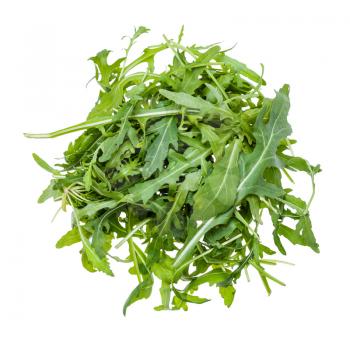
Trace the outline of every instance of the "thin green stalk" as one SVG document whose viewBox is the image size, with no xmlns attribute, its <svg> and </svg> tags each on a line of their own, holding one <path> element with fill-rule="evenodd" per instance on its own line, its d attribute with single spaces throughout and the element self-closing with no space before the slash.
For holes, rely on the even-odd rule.
<svg viewBox="0 0 350 343">
<path fill-rule="evenodd" d="M 137 256 L 136 253 L 134 243 L 131 237 L 128 240 L 129 248 L 131 257 L 133 261 L 134 266 L 138 281 L 140 284 L 142 281 L 142 277 L 139 269 Z M 129 213 L 129 219 L 127 223 L 127 229 L 129 233 L 131 231 L 130 222 L 130 210 Z"/>
<path fill-rule="evenodd" d="M 251 227 L 238 211 L 234 211 L 234 213 L 236 217 L 241 223 L 245 225 L 252 235 L 253 234 L 258 240 L 259 238 L 259 237 L 255 230 Z"/>
<path fill-rule="evenodd" d="M 196 256 L 190 260 L 178 267 L 175 273 L 175 274 L 182 270 L 182 269 L 186 267 L 195 261 L 211 253 L 214 249 L 215 248 L 211 248 L 207 250 L 199 255 Z M 241 237 L 242 237 L 242 234 L 239 234 L 237 235 L 222 243 L 221 242 L 221 246 L 225 246 L 231 243 Z"/>
<path fill-rule="evenodd" d="M 109 117 L 103 117 L 86 121 L 66 128 L 49 133 L 42 133 L 38 134 L 32 133 L 24 133 L 24 136 L 28 138 L 35 138 L 40 139 L 53 138 L 78 131 L 87 129 L 92 128 L 96 128 L 110 124 L 116 121 L 114 115 Z M 136 119 L 141 118 L 150 118 L 154 117 L 156 118 L 166 116 L 181 114 L 181 108 L 177 109 L 160 111 L 148 110 L 150 111 L 145 111 L 131 115 L 130 114 L 130 118 Z M 198 114 L 200 111 L 193 109 L 187 109 L 186 112 L 193 114 Z"/>
<path fill-rule="evenodd" d="M 229 100 L 229 97 L 228 96 L 222 87 L 212 73 L 209 69 L 206 69 L 207 74 L 208 74 L 220 91 L 226 100 Z"/>
<path fill-rule="evenodd" d="M 147 223 L 152 219 L 150 218 L 148 218 L 135 225 L 135 227 L 129 232 L 127 236 L 122 239 L 119 243 L 115 245 L 115 248 L 118 249 L 127 241 L 139 230 Z"/>
<path fill-rule="evenodd" d="M 250 261 L 250 263 L 258 272 L 263 274 L 264 276 L 277 283 L 281 285 L 282 286 L 286 286 L 286 284 L 273 276 L 267 272 L 260 266 L 253 261 Z"/>
</svg>

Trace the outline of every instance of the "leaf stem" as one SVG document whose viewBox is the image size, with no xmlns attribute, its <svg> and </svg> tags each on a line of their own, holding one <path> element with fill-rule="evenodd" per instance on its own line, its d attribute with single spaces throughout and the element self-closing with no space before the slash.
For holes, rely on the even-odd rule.
<svg viewBox="0 0 350 343">
<path fill-rule="evenodd" d="M 138 261 L 135 249 L 134 243 L 131 237 L 128 240 L 129 248 L 131 257 L 133 261 L 134 266 L 138 281 L 140 284 L 142 281 L 142 279 L 138 264 Z M 127 228 L 129 232 L 131 228 L 130 225 L 130 210 L 129 213 L 127 224 Z"/>
<path fill-rule="evenodd" d="M 273 276 L 267 272 L 260 266 L 253 261 L 250 261 L 250 263 L 258 272 L 262 274 L 266 277 L 275 282 L 283 286 L 286 286 L 286 284 Z"/>
<path fill-rule="evenodd" d="M 175 274 L 182 270 L 184 268 L 192 263 L 197 260 L 211 253 L 214 249 L 215 248 L 211 248 L 207 250 L 199 255 L 196 256 L 190 260 L 186 262 L 179 267 L 177 269 L 175 273 Z M 242 236 L 242 234 L 239 234 L 237 235 L 222 243 L 221 242 L 221 246 L 225 246 L 231 243 L 236 240 Z"/>
<path fill-rule="evenodd" d="M 133 236 L 135 232 L 136 232 L 140 229 L 147 223 L 152 219 L 150 218 L 148 218 L 135 225 L 135 227 L 129 232 L 127 236 L 122 239 L 118 244 L 116 244 L 115 248 L 118 249 L 127 241 Z"/>
<path fill-rule="evenodd" d="M 259 241 L 259 237 L 255 230 L 251 227 L 243 217 L 238 211 L 234 211 L 234 213 L 236 217 L 241 223 L 245 225 L 252 235 L 254 235 Z"/>
<path fill-rule="evenodd" d="M 50 138 L 54 138 L 70 133 L 91 128 L 95 128 L 101 126 L 112 124 L 115 120 L 114 115 L 109 117 L 101 117 L 97 119 L 91 120 L 86 121 L 63 129 L 48 133 L 41 133 L 37 134 L 33 133 L 24 133 L 24 137 L 28 138 L 45 139 Z M 148 110 L 150 111 L 145 111 L 131 115 L 130 114 L 130 118 L 136 119 L 140 118 L 144 118 L 159 117 L 173 115 L 181 114 L 181 108 L 177 109 L 160 111 Z M 193 114 L 197 114 L 200 112 L 195 109 L 187 109 L 186 112 Z"/>
</svg>

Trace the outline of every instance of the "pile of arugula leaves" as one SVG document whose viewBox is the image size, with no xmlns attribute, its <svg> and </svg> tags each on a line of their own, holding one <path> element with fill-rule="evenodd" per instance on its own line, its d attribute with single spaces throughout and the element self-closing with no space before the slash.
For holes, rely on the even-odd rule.
<svg viewBox="0 0 350 343">
<path fill-rule="evenodd" d="M 64 162 L 52 167 L 34 153 L 35 162 L 52 174 L 52 180 L 39 199 L 40 204 L 50 198 L 60 202 L 62 211 L 72 207 L 72 227 L 57 243 L 57 249 L 79 243 L 82 263 L 89 272 L 101 271 L 112 277 L 111 260 L 133 264 L 129 272 L 137 277 L 138 284 L 126 301 L 123 310 L 136 301 L 150 296 L 156 276 L 161 282 L 160 292 L 161 303 L 155 310 L 180 309 L 188 310 L 188 303 L 200 304 L 209 300 L 193 294 L 203 284 L 215 285 L 228 308 L 234 300 L 236 282 L 249 267 L 256 270 L 269 295 L 271 291 L 269 282 L 283 283 L 266 271 L 265 265 L 274 265 L 281 261 L 268 258 L 276 252 L 262 243 L 258 231 L 263 212 L 267 212 L 271 218 L 271 229 L 275 245 L 281 254 L 286 254 L 281 237 L 295 244 L 306 246 L 319 253 L 319 248 L 312 231 L 309 208 L 315 192 L 314 175 L 320 171 L 319 166 L 312 166 L 304 158 L 294 156 L 290 146 L 296 142 L 288 138 L 292 131 L 287 119 L 289 108 L 289 85 L 284 85 L 272 99 L 264 97 L 260 89 L 265 83 L 263 77 L 231 57 L 216 44 L 204 47 L 182 45 L 183 28 L 177 40 L 164 38 L 164 43 L 146 48 L 134 61 L 129 61 L 128 55 L 137 38 L 148 31 L 144 26 L 134 31 L 124 56 L 110 64 L 108 50 L 103 50 L 91 59 L 95 66 L 95 78 L 101 88 L 97 102 L 84 122 L 49 134 L 24 134 L 31 138 L 50 138 L 77 131 L 84 132 L 64 151 Z M 308 202 L 297 197 L 281 183 L 286 178 L 293 182 L 293 172 L 304 172 L 311 177 L 312 194 Z M 164 51 L 172 54 L 171 62 L 163 72 L 155 72 L 155 58 Z M 117 250 L 128 245 L 128 256 L 121 257 Z"/>
</svg>

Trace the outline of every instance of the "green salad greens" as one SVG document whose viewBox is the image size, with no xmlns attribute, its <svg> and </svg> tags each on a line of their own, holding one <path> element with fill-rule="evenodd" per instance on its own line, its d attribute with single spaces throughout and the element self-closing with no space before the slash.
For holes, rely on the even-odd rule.
<svg viewBox="0 0 350 343">
<path fill-rule="evenodd" d="M 177 40 L 165 38 L 163 43 L 148 47 L 134 60 L 130 60 L 129 53 L 136 40 L 150 30 L 140 26 L 130 38 L 123 57 L 110 61 L 110 51 L 103 50 L 90 59 L 95 65 L 95 79 L 101 89 L 96 103 L 84 122 L 47 134 L 24 134 L 30 138 L 50 138 L 78 131 L 82 132 L 68 147 L 64 154 L 64 162 L 52 167 L 34 153 L 35 162 L 52 174 L 51 182 L 39 198 L 40 203 L 52 198 L 59 202 L 62 210 L 72 209 L 72 224 L 70 229 L 57 243 L 57 249 L 79 243 L 82 265 L 90 272 L 101 271 L 113 277 L 111 262 L 131 263 L 130 273 L 137 277 L 138 285 L 131 292 L 124 305 L 124 314 L 129 305 L 151 295 L 155 278 L 159 279 L 161 304 L 155 310 L 188 309 L 188 303 L 200 304 L 209 300 L 195 294 L 202 284 L 215 285 L 226 306 L 230 306 L 234 299 L 238 279 L 252 269 L 259 275 L 266 290 L 270 294 L 270 282 L 285 285 L 266 270 L 266 266 L 282 262 L 269 256 L 277 253 L 286 254 L 283 240 L 319 251 L 310 221 L 309 210 L 315 191 L 314 175 L 320 171 L 320 166 L 312 166 L 306 159 L 294 155 L 291 147 L 296 141 L 289 138 L 292 130 L 287 118 L 289 107 L 289 85 L 283 85 L 272 98 L 264 97 L 261 89 L 265 84 L 262 73 L 257 73 L 232 57 L 217 44 L 203 46 L 182 44 L 183 28 Z M 284 183 L 293 184 L 293 173 L 307 173 L 311 180 L 311 197 L 305 201 L 295 195 Z M 264 244 L 259 235 L 263 212 L 272 219 L 265 223 L 265 230 L 271 230 L 276 249 Z M 157 56 L 164 53 L 163 57 L 169 56 L 168 66 L 161 71 L 156 71 Z"/>
</svg>

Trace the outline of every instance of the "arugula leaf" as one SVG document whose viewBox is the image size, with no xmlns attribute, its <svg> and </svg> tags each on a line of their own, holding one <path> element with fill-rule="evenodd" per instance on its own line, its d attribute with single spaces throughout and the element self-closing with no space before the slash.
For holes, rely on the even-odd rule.
<svg viewBox="0 0 350 343">
<path fill-rule="evenodd" d="M 226 287 L 219 287 L 219 291 L 221 296 L 224 300 L 224 304 L 228 307 L 229 307 L 232 305 L 234 298 L 236 290 L 235 289 L 232 285 L 230 285 Z"/>
<path fill-rule="evenodd" d="M 164 118 L 157 123 L 158 135 L 156 139 L 152 143 L 149 147 L 145 159 L 145 165 L 143 169 L 143 177 L 146 179 L 150 177 L 156 170 L 162 170 L 164 162 L 168 154 L 168 148 L 171 143 L 177 150 L 177 131 L 176 122 L 174 116 L 169 118 Z M 151 131 L 154 127 L 154 125 L 150 127 Z"/>
<path fill-rule="evenodd" d="M 202 114 L 215 114 L 219 113 L 223 117 L 227 117 L 229 118 L 235 116 L 229 110 L 219 107 L 199 97 L 195 97 L 183 92 L 172 92 L 164 89 L 160 89 L 159 92 L 160 94 L 179 105 L 185 106 L 190 109 L 196 109 L 200 110 Z"/>
<path fill-rule="evenodd" d="M 238 159 L 241 144 L 239 140 L 237 140 L 227 148 L 224 157 L 217 163 L 216 163 L 211 174 L 206 178 L 203 186 L 198 189 L 198 191 L 194 197 L 194 207 L 193 220 L 206 220 L 219 214 L 227 210 L 232 207 L 235 201 L 237 186 L 239 182 Z"/>
<path fill-rule="evenodd" d="M 263 178 L 263 173 L 266 168 L 272 166 L 278 166 L 279 162 L 276 153 L 277 148 L 281 140 L 287 137 L 291 132 L 291 128 L 287 121 L 287 116 L 289 108 L 289 87 L 285 84 L 277 94 L 271 105 L 265 104 L 258 116 L 254 128 L 254 135 L 256 139 L 256 145 L 252 153 L 242 156 L 240 163 L 241 180 L 237 188 L 238 195 L 237 200 L 239 201 L 249 194 L 256 194 L 260 196 L 268 196 L 273 198 L 283 194 L 283 190 L 272 184 L 266 182 Z M 264 123 L 264 117 L 269 113 L 269 119 L 267 124 Z"/>
<path fill-rule="evenodd" d="M 56 180 L 51 180 L 49 184 L 45 190 L 44 188 L 44 190 L 38 199 L 38 203 L 42 203 L 49 199 L 49 198 L 53 198 L 55 200 L 61 196 L 61 190 L 59 189 L 57 189 L 57 185 L 55 181 Z"/>
<path fill-rule="evenodd" d="M 178 161 L 173 167 L 166 170 L 160 173 L 159 177 L 151 180 L 142 182 L 137 184 L 129 189 L 130 194 L 132 195 L 131 199 L 136 202 L 141 200 L 145 203 L 151 198 L 153 194 L 157 192 L 163 185 L 168 184 L 174 184 L 183 172 L 192 167 L 194 167 L 200 164 L 202 159 L 206 157 L 211 150 L 207 149 L 203 151 L 194 150 L 188 154 L 186 161 Z"/>
<path fill-rule="evenodd" d="M 133 303 L 142 299 L 146 299 L 149 298 L 152 292 L 153 282 L 153 278 L 149 277 L 150 278 L 147 278 L 136 286 L 136 287 L 131 293 L 127 299 L 123 307 L 123 314 L 126 315 L 127 308 Z"/>
<path fill-rule="evenodd" d="M 286 225 L 280 224 L 277 230 L 277 234 L 281 235 L 288 239 L 291 243 L 310 247 L 314 251 L 318 253 L 320 252 L 318 243 L 317 243 L 314 235 L 312 230 L 311 223 L 310 219 L 308 215 L 303 215 L 299 220 L 295 230 L 288 227 Z"/>
<path fill-rule="evenodd" d="M 133 104 L 127 104 L 124 108 L 119 111 L 118 116 L 121 120 L 121 125 L 119 129 L 117 134 L 108 138 L 101 144 L 100 149 L 102 150 L 102 154 L 99 159 L 100 162 L 105 162 L 109 160 L 112 156 L 113 152 L 117 150 L 123 142 L 126 135 L 129 129 L 130 125 L 128 119 L 132 112 L 134 107 Z"/>
<path fill-rule="evenodd" d="M 59 171 L 53 168 L 46 162 L 37 155 L 37 154 L 34 153 L 32 154 L 33 158 L 37 164 L 45 170 L 55 175 L 59 175 L 60 173 Z"/>
<path fill-rule="evenodd" d="M 56 244 L 56 248 L 62 248 L 66 246 L 69 246 L 76 243 L 80 242 L 81 240 L 80 234 L 78 229 L 77 226 L 75 226 L 69 231 L 65 234 L 58 240 Z"/>
<path fill-rule="evenodd" d="M 209 299 L 203 298 L 196 296 L 191 295 L 183 292 L 178 291 L 177 289 L 173 288 L 175 294 L 181 301 L 186 302 L 198 304 L 201 304 L 206 302 L 210 300 Z"/>
</svg>

